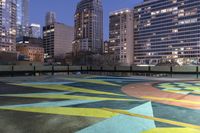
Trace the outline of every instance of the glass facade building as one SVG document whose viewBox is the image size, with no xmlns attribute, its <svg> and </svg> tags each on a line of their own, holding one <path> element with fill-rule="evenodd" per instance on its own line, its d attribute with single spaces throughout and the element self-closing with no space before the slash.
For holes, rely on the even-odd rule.
<svg viewBox="0 0 200 133">
<path fill-rule="evenodd" d="M 171 61 L 175 61 L 179 63 L 179 64 L 183 64 L 198 63 L 200 58 L 200 0 L 145 0 L 144 2 L 138 5 L 134 9 L 134 59 L 136 64 L 157 64 L 160 62 Z"/>
<path fill-rule="evenodd" d="M 75 15 L 75 40 L 73 44 L 74 52 L 85 51 L 89 51 L 95 53 L 102 53 L 103 39 L 103 12 L 102 1 L 100 0 L 82 0 L 78 3 Z"/>
<path fill-rule="evenodd" d="M 16 0 L 17 2 L 17 37 L 25 36 L 29 36 L 29 0 Z"/>
<path fill-rule="evenodd" d="M 0 0 L 0 51 L 16 51 L 16 18 L 17 20 L 16 13 L 16 0 Z"/>
<path fill-rule="evenodd" d="M 29 28 L 29 36 L 35 38 L 41 38 L 41 28 L 40 24 L 31 24 Z"/>
</svg>

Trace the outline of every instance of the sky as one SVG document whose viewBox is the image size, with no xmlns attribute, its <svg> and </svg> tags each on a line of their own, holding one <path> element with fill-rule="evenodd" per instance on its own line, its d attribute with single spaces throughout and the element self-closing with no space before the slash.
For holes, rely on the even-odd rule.
<svg viewBox="0 0 200 133">
<path fill-rule="evenodd" d="M 81 0 L 30 0 L 30 23 L 37 23 L 42 25 L 40 26 L 43 26 L 45 22 L 45 16 L 46 12 L 51 11 L 52 11 L 56 12 L 57 22 L 65 23 L 66 24 L 72 26 L 74 25 L 74 17 L 73 17 L 75 12 L 77 3 Z M 103 4 L 104 12 L 104 38 L 105 40 L 108 39 L 109 33 L 109 13 L 113 11 L 125 8 L 131 8 L 135 5 L 143 1 L 144 0 L 102 0 Z"/>
</svg>

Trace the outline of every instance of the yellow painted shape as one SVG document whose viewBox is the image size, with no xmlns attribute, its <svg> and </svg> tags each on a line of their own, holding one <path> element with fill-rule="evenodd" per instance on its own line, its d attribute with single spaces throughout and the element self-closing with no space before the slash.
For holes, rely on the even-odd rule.
<svg viewBox="0 0 200 133">
<path fill-rule="evenodd" d="M 119 87 L 120 85 L 108 82 L 101 80 L 88 79 L 84 79 L 72 78 L 67 78 L 67 80 L 78 82 L 89 83 L 97 84 L 104 85 L 117 86 Z"/>
<path fill-rule="evenodd" d="M 164 83 L 157 85 L 162 88 L 175 88 L 177 86 L 170 84 L 172 83 Z"/>
<path fill-rule="evenodd" d="M 81 100 L 93 100 L 97 101 L 95 100 L 100 101 L 135 101 L 132 99 L 127 99 L 119 98 L 115 98 L 99 97 L 83 96 L 70 95 L 56 94 L 51 94 L 47 95 L 43 94 L 37 94 L 39 95 L 35 94 L 3 94 L 5 95 L 0 95 L 1 96 L 14 97 L 29 98 L 34 98 L 49 99 L 66 99 Z"/>
<path fill-rule="evenodd" d="M 82 88 L 69 86 L 61 85 L 43 85 L 27 84 L 14 84 L 16 85 L 29 87 L 38 88 L 44 89 L 55 90 L 63 91 L 78 92 L 85 93 L 96 94 L 111 95 L 119 96 L 123 96 L 125 95 L 113 93 L 110 92 L 98 91 L 95 90 Z"/>
<path fill-rule="evenodd" d="M 140 98 L 151 100 L 163 101 L 174 102 L 184 103 L 196 105 L 200 105 L 200 102 L 192 101 L 184 100 L 180 100 L 169 98 L 164 98 L 154 97 L 144 96 Z"/>
<path fill-rule="evenodd" d="M 159 88 L 168 89 L 179 88 L 177 87 L 171 86 L 173 87 L 167 86 L 169 87 L 163 86 L 158 86 Z"/>
<path fill-rule="evenodd" d="M 134 117 L 142 118 L 145 119 L 152 120 L 163 123 L 174 125 L 184 127 L 196 129 L 200 130 L 200 126 L 199 125 L 195 125 L 187 123 L 179 122 L 165 119 L 154 117 L 144 115 L 132 113 L 125 111 L 121 110 L 117 110 L 104 108 L 107 112 L 108 111 L 115 113 L 122 114 Z"/>
<path fill-rule="evenodd" d="M 189 128 L 153 128 L 155 129 L 151 129 L 147 131 L 143 132 L 144 133 L 200 133 L 200 131 L 195 129 Z"/>
<path fill-rule="evenodd" d="M 172 85 L 158 85 L 158 87 L 165 88 L 178 88 L 176 86 Z"/>
<path fill-rule="evenodd" d="M 200 92 L 198 91 L 194 91 L 190 93 L 194 94 L 200 94 Z"/>
<path fill-rule="evenodd" d="M 163 90 L 166 92 L 179 93 L 190 93 L 190 91 L 177 90 Z"/>
<path fill-rule="evenodd" d="M 8 108 L 0 107 L 0 110 L 6 110 L 19 111 L 26 112 L 39 113 L 50 114 L 59 115 L 76 116 L 92 117 L 101 118 L 110 118 L 118 114 L 116 113 L 115 113 L 107 111 L 101 109 L 91 108 L 76 108 L 60 107 L 21 107 L 11 108 L 13 107 Z"/>
<path fill-rule="evenodd" d="M 185 88 L 184 89 L 196 91 L 199 91 L 200 89 L 200 87 L 189 85 L 191 86 L 188 86 Z"/>
<path fill-rule="evenodd" d="M 158 85 L 166 85 L 164 86 L 173 85 L 171 83 L 162 83 Z"/>
<path fill-rule="evenodd" d="M 174 84 L 182 86 L 186 86 L 191 84 L 180 82 L 175 82 Z"/>
</svg>

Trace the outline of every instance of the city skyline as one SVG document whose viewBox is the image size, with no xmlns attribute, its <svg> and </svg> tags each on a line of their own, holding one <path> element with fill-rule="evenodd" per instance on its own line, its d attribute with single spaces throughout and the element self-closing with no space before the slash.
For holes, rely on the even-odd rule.
<svg viewBox="0 0 200 133">
<path fill-rule="evenodd" d="M 57 21 L 60 22 L 64 23 L 71 26 L 74 26 L 74 16 L 77 3 L 81 0 L 59 0 L 59 4 L 57 1 L 42 0 L 44 1 L 38 0 L 30 0 L 30 22 L 33 23 L 38 23 L 42 25 L 40 26 L 44 26 L 45 24 L 45 19 L 44 21 L 45 16 L 48 11 L 52 11 L 56 13 Z M 131 8 L 135 6 L 135 5 L 140 3 L 144 0 L 120 0 L 116 3 L 116 1 L 114 0 L 102 0 L 103 4 L 104 14 L 104 39 L 108 39 L 109 37 L 109 13 L 123 8 Z M 47 6 L 43 6 L 46 4 L 44 3 L 48 3 Z M 114 3 L 115 3 L 113 6 L 110 5 Z"/>
</svg>

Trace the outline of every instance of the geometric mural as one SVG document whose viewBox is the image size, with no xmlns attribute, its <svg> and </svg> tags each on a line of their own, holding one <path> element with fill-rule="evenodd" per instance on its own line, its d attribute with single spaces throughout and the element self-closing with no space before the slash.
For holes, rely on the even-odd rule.
<svg viewBox="0 0 200 133">
<path fill-rule="evenodd" d="M 17 130 L 21 133 L 29 132 L 34 133 L 46 132 L 51 133 L 105 133 L 159 133 L 200 133 L 200 81 L 186 81 L 154 82 L 146 80 L 129 77 L 95 76 L 83 76 L 81 77 L 68 78 L 37 80 L 31 80 L 25 79 L 10 83 L 0 83 L 0 100 L 2 101 L 0 104 L 0 131 L 5 133 Z"/>
</svg>

